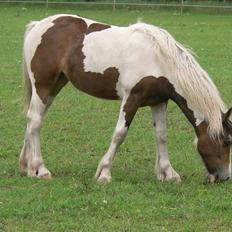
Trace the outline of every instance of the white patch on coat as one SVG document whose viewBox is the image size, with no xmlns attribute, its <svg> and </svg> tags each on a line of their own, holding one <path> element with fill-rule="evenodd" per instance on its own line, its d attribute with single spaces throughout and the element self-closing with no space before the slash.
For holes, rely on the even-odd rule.
<svg viewBox="0 0 232 232">
<path fill-rule="evenodd" d="M 133 33 L 125 27 L 116 27 L 112 28 L 106 29 L 105 30 L 88 34 L 85 38 L 83 42 L 83 48 L 82 50 L 85 56 L 84 63 L 84 69 L 87 73 L 89 71 L 99 73 L 104 73 L 105 70 L 110 67 L 114 67 L 118 69 L 120 75 L 116 88 L 118 95 L 122 98 L 129 93 L 132 88 L 144 77 L 149 76 L 160 77 L 162 73 L 159 66 L 154 53 L 151 48 L 149 43 L 145 43 L 148 41 L 144 41 L 144 36 L 139 33 Z"/>
<path fill-rule="evenodd" d="M 195 136 L 194 140 L 194 144 L 197 148 L 198 142 L 198 138 L 199 137 Z"/>
</svg>

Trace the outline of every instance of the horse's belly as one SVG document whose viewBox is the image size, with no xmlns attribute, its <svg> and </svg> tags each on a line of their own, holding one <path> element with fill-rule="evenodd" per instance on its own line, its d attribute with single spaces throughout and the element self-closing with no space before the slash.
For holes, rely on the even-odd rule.
<svg viewBox="0 0 232 232">
<path fill-rule="evenodd" d="M 116 89 L 119 76 L 119 71 L 115 68 L 109 68 L 105 70 L 103 74 L 91 72 L 84 72 L 84 71 L 79 68 L 81 67 L 76 66 L 76 71 L 72 72 L 67 75 L 69 79 L 76 88 L 88 94 L 99 98 L 108 99 L 114 100 L 119 99 L 119 96 Z"/>
</svg>

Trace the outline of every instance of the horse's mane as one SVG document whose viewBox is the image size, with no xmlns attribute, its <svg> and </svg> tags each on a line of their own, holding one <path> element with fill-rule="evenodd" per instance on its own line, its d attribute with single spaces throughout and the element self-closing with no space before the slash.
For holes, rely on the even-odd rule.
<svg viewBox="0 0 232 232">
<path fill-rule="evenodd" d="M 218 90 L 209 76 L 196 61 L 192 54 L 192 52 L 184 47 L 179 43 L 165 30 L 155 26 L 142 23 L 138 23 L 131 26 L 132 30 L 143 33 L 151 38 L 156 51 L 164 65 L 168 68 L 171 76 L 167 77 L 174 86 L 177 92 L 185 98 L 189 107 L 193 110 L 196 115 L 201 115 L 202 119 L 208 122 L 209 126 L 209 135 L 213 138 L 219 136 L 221 132 L 223 132 L 222 118 L 221 113 L 225 111 L 226 109 L 224 104 L 220 97 Z"/>
</svg>

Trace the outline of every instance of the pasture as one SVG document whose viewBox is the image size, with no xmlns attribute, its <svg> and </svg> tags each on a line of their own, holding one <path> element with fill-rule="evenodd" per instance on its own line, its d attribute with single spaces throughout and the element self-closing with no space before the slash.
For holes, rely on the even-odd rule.
<svg viewBox="0 0 232 232">
<path fill-rule="evenodd" d="M 93 178 L 99 161 L 108 147 L 117 119 L 120 102 L 102 100 L 88 96 L 75 89 L 72 85 L 68 84 L 60 93 L 46 116 L 42 130 L 41 142 L 44 161 L 53 175 L 53 180 L 49 181 L 30 178 L 20 176 L 18 168 L 18 158 L 23 142 L 25 127 L 25 118 L 22 112 L 23 106 L 23 93 L 21 63 L 22 44 L 25 25 L 31 20 L 36 20 L 55 13 L 74 13 L 103 22 L 118 25 L 126 25 L 136 22 L 139 17 L 145 22 L 154 24 L 165 28 L 180 42 L 194 51 L 198 56 L 199 63 L 207 70 L 214 81 L 227 105 L 232 105 L 231 91 L 232 83 L 231 69 L 232 51 L 232 15 L 211 13 L 186 12 L 181 16 L 176 11 L 148 11 L 118 10 L 114 12 L 110 10 L 78 10 L 78 7 L 55 8 L 29 7 L 0 5 L 0 166 L 0 231 L 81 231 L 85 232 L 112 231 L 124 232 L 171 231 L 231 231 L 232 225 L 231 217 L 232 207 L 232 182 L 209 185 L 204 184 L 204 169 L 193 143 L 194 137 L 194 132 L 191 126 L 176 105 L 170 102 L 168 106 L 168 131 L 170 159 L 175 170 L 181 175 L 182 183 L 162 183 L 157 180 L 154 174 L 155 154 L 155 147 L 150 108 L 141 108 L 135 117 L 127 137 L 117 153 L 112 172 L 112 182 L 105 185 L 97 183 Z"/>
</svg>

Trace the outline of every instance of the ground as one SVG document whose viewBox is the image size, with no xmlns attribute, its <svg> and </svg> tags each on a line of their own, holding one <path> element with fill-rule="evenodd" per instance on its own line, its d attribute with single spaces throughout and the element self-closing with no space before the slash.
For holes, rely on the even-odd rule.
<svg viewBox="0 0 232 232">
<path fill-rule="evenodd" d="M 231 213 L 232 205 L 231 197 L 232 189 L 232 182 L 210 185 L 204 185 L 204 170 L 193 143 L 194 133 L 192 128 L 176 105 L 170 102 L 168 109 L 169 148 L 172 165 L 183 179 L 181 184 L 159 182 L 154 175 L 155 151 L 151 118 L 151 114 L 148 108 L 144 108 L 139 111 L 130 129 L 127 139 L 121 147 L 115 160 L 112 175 L 113 179 L 110 184 L 103 185 L 96 183 L 93 178 L 98 163 L 108 146 L 118 115 L 120 103 L 115 101 L 105 101 L 88 96 L 78 91 L 69 84 L 58 96 L 45 119 L 41 138 L 43 157 L 54 178 L 52 181 L 39 180 L 20 176 L 18 168 L 18 158 L 23 141 L 25 126 L 25 118 L 22 112 L 23 98 L 23 91 L 21 73 L 21 60 L 23 36 L 25 25 L 31 20 L 37 20 L 54 13 L 76 13 L 103 22 L 119 25 L 126 25 L 136 22 L 139 17 L 145 21 L 163 27 L 173 34 L 178 41 L 191 48 L 198 56 L 198 61 L 208 72 L 218 87 L 222 97 L 228 105 L 232 105 L 231 97 L 232 23 L 232 15 L 203 12 L 185 12 L 181 17 L 178 11 L 126 10 L 78 10 L 78 7 L 54 8 L 16 6 L 0 5 L 0 115 L 0 231 L 81 231 L 85 232 L 114 231 L 123 232 L 172 231 L 232 231 Z"/>
</svg>

